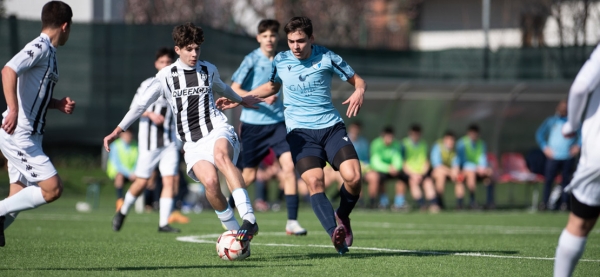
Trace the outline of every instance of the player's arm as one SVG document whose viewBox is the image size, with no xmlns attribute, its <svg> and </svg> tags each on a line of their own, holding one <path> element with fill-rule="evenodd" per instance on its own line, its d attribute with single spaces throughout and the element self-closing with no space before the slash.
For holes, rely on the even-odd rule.
<svg viewBox="0 0 600 277">
<path fill-rule="evenodd" d="M 432 149 L 430 155 L 431 166 L 434 168 L 435 168 L 442 164 L 441 150 L 439 145 L 437 144 L 432 147 Z"/>
<path fill-rule="evenodd" d="M 216 101 L 216 106 L 222 110 L 234 108 L 241 105 L 247 108 L 257 109 L 258 107 L 254 105 L 262 101 L 262 100 L 253 95 L 240 96 L 229 86 L 222 81 L 219 74 L 218 70 L 215 70 L 212 77 L 213 85 L 212 87 L 215 92 L 223 96 L 225 98 L 221 98 Z"/>
<path fill-rule="evenodd" d="M 564 135 L 570 137 L 574 136 L 581 125 L 583 119 L 587 101 L 591 94 L 598 86 L 600 82 L 600 47 L 598 45 L 579 72 L 569 92 L 568 103 L 568 118 L 567 123 L 564 124 L 562 131 Z"/>
<path fill-rule="evenodd" d="M 128 129 L 130 125 L 134 123 L 146 110 L 150 105 L 157 101 L 161 94 L 162 90 L 162 86 L 157 76 L 152 82 L 144 91 L 140 96 L 136 103 L 131 106 L 130 109 L 119 124 L 114 130 L 113 132 L 104 138 L 104 146 L 106 151 L 110 152 L 110 143 L 116 139 L 124 130 Z"/>
<path fill-rule="evenodd" d="M 237 94 L 241 96 L 252 95 L 256 95 L 258 94 L 253 94 L 243 89 L 242 90 L 241 84 L 234 81 L 231 86 L 231 87 Z M 271 105 L 277 101 L 279 93 L 276 93 L 263 99 L 265 103 Z"/>
<path fill-rule="evenodd" d="M 341 104 L 349 104 L 346 115 L 350 118 L 357 115 L 363 103 L 364 99 L 364 93 L 366 92 L 367 86 L 366 82 L 359 75 L 355 73 L 352 77 L 348 78 L 347 82 L 354 86 L 355 90 L 353 94 L 345 101 Z"/>
</svg>

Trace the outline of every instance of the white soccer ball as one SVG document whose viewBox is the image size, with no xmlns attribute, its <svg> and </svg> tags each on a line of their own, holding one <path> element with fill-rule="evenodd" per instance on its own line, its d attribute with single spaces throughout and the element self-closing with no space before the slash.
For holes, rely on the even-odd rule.
<svg viewBox="0 0 600 277">
<path fill-rule="evenodd" d="M 227 231 L 220 235 L 216 243 L 216 250 L 219 257 L 224 260 L 234 261 L 237 260 L 242 260 L 250 256 L 250 241 L 240 241 L 236 240 L 237 233 L 236 229 L 231 231 Z"/>
</svg>

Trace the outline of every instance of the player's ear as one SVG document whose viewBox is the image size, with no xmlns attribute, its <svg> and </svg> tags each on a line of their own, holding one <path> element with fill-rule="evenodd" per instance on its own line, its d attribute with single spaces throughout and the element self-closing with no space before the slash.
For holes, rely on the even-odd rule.
<svg viewBox="0 0 600 277">
<path fill-rule="evenodd" d="M 61 30 L 63 33 L 66 32 L 69 27 L 69 23 L 67 22 L 63 23 L 61 26 Z"/>
<path fill-rule="evenodd" d="M 180 48 L 177 46 L 175 46 L 174 49 L 177 54 L 180 55 L 181 48 Z"/>
<path fill-rule="evenodd" d="M 314 37 L 312 34 L 309 39 L 310 43 L 313 44 L 314 42 Z"/>
</svg>

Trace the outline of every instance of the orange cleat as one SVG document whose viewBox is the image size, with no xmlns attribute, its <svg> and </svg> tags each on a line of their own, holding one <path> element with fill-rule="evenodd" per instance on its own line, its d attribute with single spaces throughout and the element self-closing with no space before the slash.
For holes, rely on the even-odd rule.
<svg viewBox="0 0 600 277">
<path fill-rule="evenodd" d="M 173 211 L 169 217 L 168 222 L 169 224 L 176 223 L 185 224 L 189 223 L 189 219 L 188 217 L 183 215 L 178 211 Z"/>
</svg>

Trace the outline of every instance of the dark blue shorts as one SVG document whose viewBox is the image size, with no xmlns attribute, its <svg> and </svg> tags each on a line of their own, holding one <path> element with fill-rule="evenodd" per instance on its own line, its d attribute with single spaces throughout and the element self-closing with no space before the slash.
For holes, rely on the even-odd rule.
<svg viewBox="0 0 600 277">
<path fill-rule="evenodd" d="M 287 141 L 289 145 L 294 163 L 295 164 L 303 158 L 312 156 L 317 157 L 333 165 L 333 161 L 335 156 L 342 147 L 349 145 L 353 145 L 347 134 L 345 125 L 342 121 L 330 127 L 322 129 L 304 129 L 300 128 L 292 130 L 287 136 Z"/>
<path fill-rule="evenodd" d="M 242 123 L 241 130 L 241 141 L 242 149 L 241 153 L 242 163 L 241 162 L 242 168 L 253 168 L 259 166 L 260 162 L 264 159 L 269 152 L 269 148 L 273 149 L 277 157 L 281 156 L 284 153 L 290 151 L 290 147 L 286 141 L 286 127 L 284 122 L 274 124 L 266 125 L 257 125 Z"/>
</svg>

